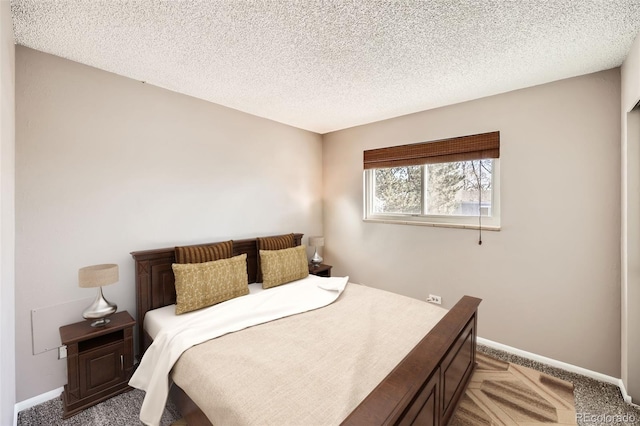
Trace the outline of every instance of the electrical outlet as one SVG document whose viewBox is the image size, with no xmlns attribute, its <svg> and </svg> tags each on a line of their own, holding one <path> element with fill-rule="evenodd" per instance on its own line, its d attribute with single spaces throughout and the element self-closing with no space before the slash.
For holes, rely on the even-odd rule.
<svg viewBox="0 0 640 426">
<path fill-rule="evenodd" d="M 63 359 L 67 357 L 67 346 L 65 345 L 59 347 L 59 359 Z"/>
<path fill-rule="evenodd" d="M 441 304 L 442 302 L 441 297 L 436 295 L 431 295 L 431 294 L 427 297 L 426 301 L 432 303 L 437 304 Z"/>
</svg>

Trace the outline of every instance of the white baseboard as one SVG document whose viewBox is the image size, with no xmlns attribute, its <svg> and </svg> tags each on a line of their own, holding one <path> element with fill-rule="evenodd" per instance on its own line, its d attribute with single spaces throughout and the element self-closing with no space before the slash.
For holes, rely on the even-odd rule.
<svg viewBox="0 0 640 426">
<path fill-rule="evenodd" d="M 17 424 L 17 418 L 19 412 L 55 398 L 59 397 L 65 388 L 61 387 L 50 391 L 36 396 L 20 402 L 16 403 L 14 407 L 14 420 L 13 425 L 16 426 Z"/>
<path fill-rule="evenodd" d="M 632 399 L 628 394 L 622 380 L 620 379 L 570 364 L 512 347 L 483 338 L 477 336 L 477 343 L 496 349 L 500 350 L 529 359 L 554 367 L 585 376 L 596 380 L 615 385 L 619 387 L 624 401 L 628 403 L 632 403 Z"/>
</svg>

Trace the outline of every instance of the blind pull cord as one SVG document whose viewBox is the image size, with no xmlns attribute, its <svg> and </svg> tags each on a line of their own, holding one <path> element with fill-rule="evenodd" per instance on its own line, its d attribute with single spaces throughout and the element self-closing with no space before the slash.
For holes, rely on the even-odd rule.
<svg viewBox="0 0 640 426">
<path fill-rule="evenodd" d="M 479 211 L 479 216 L 478 214 L 479 222 L 479 236 L 478 245 L 482 245 L 482 210 L 481 206 L 482 200 L 482 189 L 481 185 L 482 173 L 482 167 L 481 160 L 480 159 L 479 164 L 480 162 L 479 168 L 480 166 L 478 182 L 479 196 L 479 205 L 478 203 Z"/>
</svg>

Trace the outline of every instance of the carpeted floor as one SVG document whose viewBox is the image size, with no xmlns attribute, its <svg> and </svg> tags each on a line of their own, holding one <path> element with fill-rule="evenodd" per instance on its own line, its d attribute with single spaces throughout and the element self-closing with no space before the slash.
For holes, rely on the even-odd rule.
<svg viewBox="0 0 640 426">
<path fill-rule="evenodd" d="M 488 404 L 483 395 L 480 399 L 471 397 L 472 402 L 462 403 L 457 414 L 462 410 L 470 411 L 479 417 L 472 420 L 458 416 L 449 423 L 453 426 L 472 425 L 472 426 L 505 424 L 518 425 L 553 424 L 542 420 L 549 419 L 557 424 L 576 424 L 584 426 L 612 425 L 627 426 L 640 426 L 640 410 L 624 402 L 618 387 L 507 353 L 479 345 L 478 352 L 499 360 L 515 364 L 514 370 L 519 377 L 532 374 L 516 366 L 523 366 L 546 374 L 537 385 L 536 395 L 549 393 L 557 395 L 551 402 L 541 400 L 529 390 L 516 386 L 517 392 L 513 393 L 525 398 L 533 398 L 541 417 L 533 419 L 529 417 L 518 417 L 517 411 L 509 408 L 514 402 L 510 400 L 499 402 L 500 396 L 504 391 L 504 386 L 492 384 L 485 388 L 488 392 L 479 391 L 481 395 L 492 394 L 493 402 Z M 90 425 L 103 426 L 120 425 L 124 426 L 139 425 L 138 415 L 144 394 L 142 391 L 132 390 L 92 407 L 66 420 L 62 420 L 62 401 L 57 398 L 18 413 L 18 426 L 81 426 Z M 493 422 L 475 409 L 483 405 L 483 397 L 485 401 L 484 406 L 494 404 L 515 415 L 518 420 L 503 423 Z M 181 418 L 174 405 L 168 402 L 160 425 L 168 426 Z M 571 420 L 571 408 L 566 406 L 571 397 L 571 392 L 562 381 L 568 382 L 574 386 L 573 395 L 575 399 L 575 418 Z M 481 389 L 483 384 L 474 377 L 475 383 L 470 384 L 470 392 Z M 486 374 L 487 359 L 479 355 L 479 365 L 485 365 Z M 500 375 L 495 381 L 499 382 L 512 381 Z M 497 363 L 498 367 L 505 371 L 505 364 Z M 562 379 L 556 382 L 553 378 Z"/>
<path fill-rule="evenodd" d="M 603 426 L 607 425 L 626 426 L 640 426 L 640 409 L 624 402 L 620 390 L 617 386 L 599 381 L 574 373 L 550 366 L 525 358 L 478 344 L 478 352 L 483 353 L 497 359 L 530 368 L 574 384 L 574 393 L 577 424 L 583 426 Z"/>
<path fill-rule="evenodd" d="M 144 392 L 137 389 L 133 389 L 87 409 L 65 420 L 62 419 L 62 402 L 59 397 L 18 413 L 18 426 L 43 426 L 47 425 L 58 426 L 131 426 L 143 425 L 139 420 L 139 412 L 144 396 Z M 161 422 L 161 426 L 168 426 L 180 418 L 179 413 L 174 405 L 170 402 L 166 406 Z"/>
</svg>

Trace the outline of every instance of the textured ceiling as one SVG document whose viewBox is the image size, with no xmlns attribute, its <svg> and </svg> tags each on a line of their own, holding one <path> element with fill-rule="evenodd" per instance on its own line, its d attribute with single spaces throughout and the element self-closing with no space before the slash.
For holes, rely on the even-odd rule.
<svg viewBox="0 0 640 426">
<path fill-rule="evenodd" d="M 148 83 L 301 128 L 322 133 L 441 106 L 620 66 L 640 28 L 640 0 L 438 0 L 428 1 L 388 0 L 384 1 L 362 0 L 237 1 L 153 0 L 11 0 L 16 43 Z"/>
</svg>

